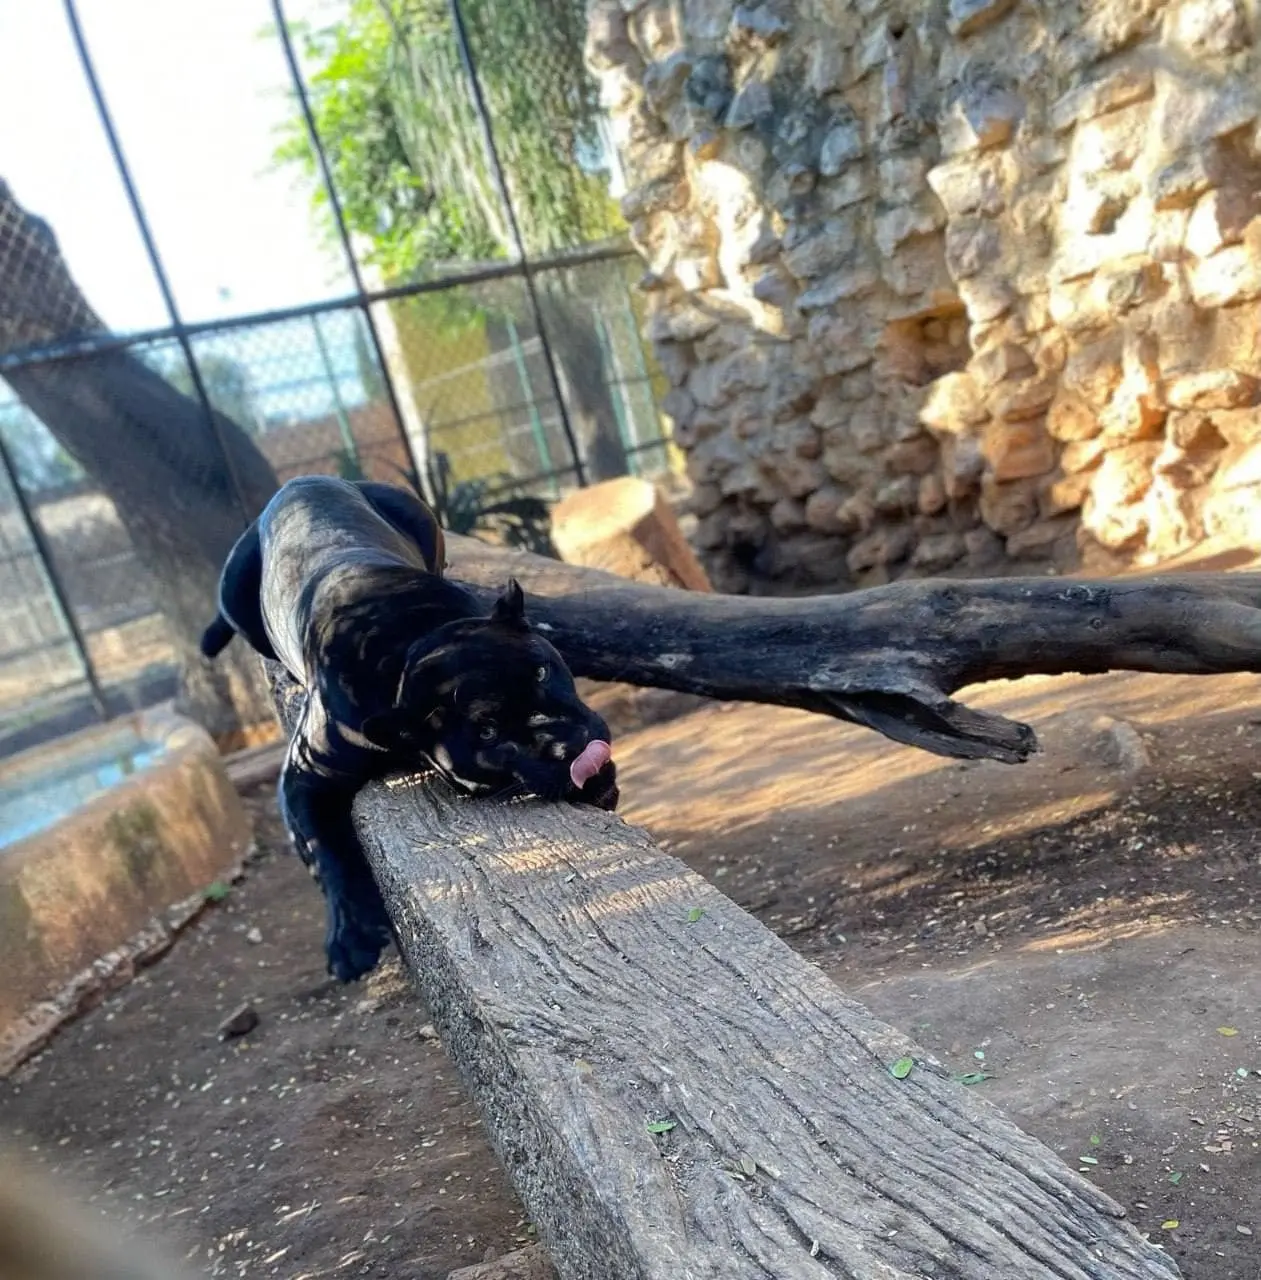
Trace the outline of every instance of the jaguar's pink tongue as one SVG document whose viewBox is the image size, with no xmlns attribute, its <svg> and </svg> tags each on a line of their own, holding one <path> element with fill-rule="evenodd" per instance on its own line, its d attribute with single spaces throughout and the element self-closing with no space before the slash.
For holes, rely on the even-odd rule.
<svg viewBox="0 0 1261 1280">
<path fill-rule="evenodd" d="M 611 747 L 606 741 L 591 741 L 578 757 L 571 763 L 570 770 L 571 779 L 575 787 L 581 790 L 587 782 L 598 774 L 611 759 Z"/>
</svg>

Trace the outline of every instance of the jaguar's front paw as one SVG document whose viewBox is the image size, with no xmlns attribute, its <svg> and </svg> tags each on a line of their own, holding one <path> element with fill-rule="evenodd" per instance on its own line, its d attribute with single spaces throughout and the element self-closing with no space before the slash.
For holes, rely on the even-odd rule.
<svg viewBox="0 0 1261 1280">
<path fill-rule="evenodd" d="M 376 968 L 382 952 L 392 940 L 388 925 L 365 926 L 357 922 L 343 910 L 333 909 L 330 913 L 330 922 L 325 944 L 328 972 L 343 983 L 358 981 Z"/>
</svg>

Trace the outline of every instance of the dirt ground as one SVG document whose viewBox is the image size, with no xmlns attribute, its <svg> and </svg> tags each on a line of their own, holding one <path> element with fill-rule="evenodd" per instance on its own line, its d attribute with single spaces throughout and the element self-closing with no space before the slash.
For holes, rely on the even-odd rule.
<svg viewBox="0 0 1261 1280">
<path fill-rule="evenodd" d="M 624 812 L 825 969 L 845 989 L 959 1071 L 985 1076 L 973 1086 L 1111 1194 L 1176 1257 L 1188 1280 L 1259 1280 L 1261 1257 L 1261 680 L 1115 676 L 1090 679 L 1030 679 L 961 696 L 1035 723 L 1046 750 L 1026 766 L 961 765 L 893 746 L 865 731 L 797 713 L 715 706 L 621 741 Z M 531 1235 L 422 1010 L 393 963 L 360 988 L 338 988 L 323 980 L 319 897 L 282 846 L 266 787 L 250 796 L 264 853 L 245 879 L 165 958 L 0 1087 L 0 1133 L 93 1193 L 98 1206 L 177 1245 L 213 1275 L 446 1277 L 448 1270 L 515 1247 Z M 245 1000 L 259 1011 L 258 1028 L 226 1045 L 214 1033 L 222 1017 Z"/>
</svg>

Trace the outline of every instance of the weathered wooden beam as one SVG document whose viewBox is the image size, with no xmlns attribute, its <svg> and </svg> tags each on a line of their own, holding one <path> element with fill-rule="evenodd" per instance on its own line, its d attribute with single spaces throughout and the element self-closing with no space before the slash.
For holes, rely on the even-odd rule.
<svg viewBox="0 0 1261 1280">
<path fill-rule="evenodd" d="M 841 595 L 793 599 L 763 599 L 678 591 L 624 581 L 611 575 L 452 536 L 447 540 L 451 576 L 485 592 L 486 603 L 510 573 L 528 591 L 527 613 L 558 647 L 576 674 L 721 698 L 788 705 L 864 724 L 896 740 L 947 756 L 1020 762 L 1038 748 L 1030 726 L 956 703 L 949 694 L 970 683 L 1037 673 L 1095 673 L 1115 669 L 1192 674 L 1261 671 L 1261 573 L 1156 575 L 1107 580 L 1041 578 L 972 581 L 916 580 Z"/>
<path fill-rule="evenodd" d="M 1169 1280 L 1179 1274 L 1171 1260 L 1137 1234 L 1116 1204 L 899 1033 L 847 998 L 818 970 L 686 866 L 658 850 L 645 833 L 599 811 L 535 802 L 500 803 L 462 798 L 437 780 L 370 786 L 358 799 L 355 821 L 393 917 L 405 959 L 491 1139 L 563 1280 L 909 1280 L 932 1276 L 963 1280 Z"/>
</svg>

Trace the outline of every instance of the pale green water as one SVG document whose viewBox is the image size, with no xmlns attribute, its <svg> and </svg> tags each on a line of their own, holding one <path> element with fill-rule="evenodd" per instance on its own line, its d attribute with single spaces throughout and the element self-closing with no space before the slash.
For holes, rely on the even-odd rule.
<svg viewBox="0 0 1261 1280">
<path fill-rule="evenodd" d="M 9 779 L 0 774 L 0 849 L 50 827 L 70 812 L 153 763 L 162 753 L 161 745 L 144 741 L 133 733 L 104 740 L 79 755 L 52 762 L 47 772 Z"/>
</svg>

